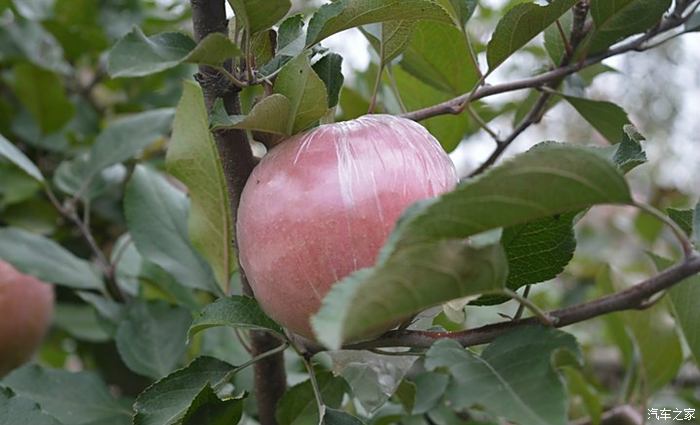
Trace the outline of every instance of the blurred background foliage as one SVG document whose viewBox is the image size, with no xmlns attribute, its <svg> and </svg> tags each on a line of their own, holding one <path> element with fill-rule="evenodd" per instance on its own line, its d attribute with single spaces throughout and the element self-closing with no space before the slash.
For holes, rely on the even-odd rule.
<svg viewBox="0 0 700 425">
<path fill-rule="evenodd" d="M 181 95 L 182 80 L 191 78 L 196 68 L 185 64 L 145 78 L 108 78 L 105 71 L 106 51 L 135 25 L 148 35 L 173 30 L 191 33 L 190 8 L 184 0 L 0 0 L 0 133 L 20 147 L 37 164 L 66 202 L 73 203 L 106 253 L 119 251 L 113 247 L 129 243 L 121 205 L 126 182 L 138 161 L 162 166 L 173 108 Z M 574 76 L 566 83 L 596 99 L 612 100 L 625 108 L 631 120 L 647 137 L 646 147 L 651 163 L 632 172 L 629 177 L 637 194 L 659 208 L 687 208 L 700 196 L 699 95 L 700 35 L 690 34 L 649 52 L 614 59 L 587 81 Z M 700 408 L 700 374 L 670 319 L 666 303 L 660 302 L 647 317 L 639 313 L 616 314 L 572 326 L 568 330 L 577 336 L 586 356 L 586 368 L 566 372 L 574 417 L 595 415 L 604 406 L 628 403 L 674 408 Z M 577 226 L 578 247 L 573 261 L 556 281 L 538 286 L 533 292 L 533 300 L 545 309 L 570 305 L 636 282 L 655 271 L 647 251 L 670 255 L 675 252 L 659 222 L 628 208 L 598 207 Z M 134 397 L 152 381 L 131 371 L 121 360 L 112 337 L 114 332 L 92 305 L 67 288 L 57 287 L 58 307 L 54 326 L 39 355 L 39 363 L 59 368 L 98 371 L 115 392 Z M 81 258 L 92 256 L 77 228 L 58 214 L 37 183 L 8 161 L 0 159 L 0 225 L 19 227 L 55 240 Z M 328 39 L 323 46 L 343 54 L 345 81 L 337 114 L 339 120 L 363 115 L 368 109 L 379 61 L 362 32 L 353 29 Z M 380 89 L 378 110 L 393 113 L 425 107 L 463 92 L 459 87 L 432 87 L 415 78 L 408 54 L 393 61 Z M 474 169 L 490 153 L 492 140 L 466 114 L 429 119 L 424 123 L 450 152 L 462 174 Z M 544 139 L 589 144 L 606 143 L 570 106 L 561 102 L 553 107 L 541 124 L 527 131 L 508 153 L 513 155 Z M 138 135 L 146 134 L 151 143 L 135 158 L 113 164 L 86 180 L 91 148 L 100 138 L 131 137 L 108 130 L 124 121 Z M 195 306 L 207 302 L 177 290 L 172 277 L 155 265 L 138 277 L 128 274 L 141 259 L 133 247 L 123 251 L 122 281 L 139 280 L 148 299 L 178 300 Z M 454 331 L 500 319 L 499 314 L 513 314 L 517 306 L 508 302 L 496 308 L 466 307 L 435 309 L 421 316 L 425 326 L 438 325 Z M 248 355 L 230 330 L 219 328 L 205 333 L 189 348 L 189 358 L 206 353 L 239 365 Z M 491 84 L 533 74 L 551 62 L 539 37 L 496 73 Z M 498 132 L 506 134 L 529 93 L 523 91 L 491 98 L 476 107 Z M 485 43 L 504 9 L 519 1 L 493 1 L 482 1 L 469 26 L 471 41 L 483 64 Z M 439 406 L 425 406 L 432 423 L 460 423 L 460 419 Z M 395 398 L 375 415 L 375 424 L 390 423 L 400 401 Z M 295 356 L 288 356 L 292 384 L 305 377 Z M 296 1 L 292 12 L 309 12 L 319 1 Z M 237 377 L 242 388 L 252 388 L 249 371 Z M 426 423 L 427 415 L 418 415 L 405 423 Z M 370 381 L 357 378 L 369 391 L 375 390 Z M 249 108 L 255 93 L 243 93 Z M 410 378 L 430 380 L 414 370 Z M 452 46 L 439 46 L 447 56 Z M 158 116 L 142 115 L 158 109 Z"/>
</svg>

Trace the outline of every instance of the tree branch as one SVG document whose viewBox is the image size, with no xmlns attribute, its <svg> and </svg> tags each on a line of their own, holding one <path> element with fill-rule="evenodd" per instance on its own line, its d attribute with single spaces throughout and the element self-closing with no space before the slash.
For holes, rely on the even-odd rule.
<svg viewBox="0 0 700 425">
<path fill-rule="evenodd" d="M 251 331 L 252 354 L 254 357 L 270 352 L 275 353 L 255 363 L 254 369 L 255 383 L 255 393 L 258 405 L 259 420 L 262 425 L 276 425 L 275 412 L 277 403 L 286 390 L 286 372 L 284 363 L 283 350 L 273 351 L 283 343 L 268 333 L 257 331 Z M 223 130 L 214 134 L 224 171 L 233 218 L 233 225 L 235 229 L 238 208 L 242 191 L 249 176 L 255 166 L 255 162 L 246 133 L 240 130 Z M 202 87 L 209 110 L 217 98 L 222 98 L 228 114 L 240 114 L 239 87 L 234 86 L 226 75 L 209 66 L 200 66 L 196 79 Z M 226 33 L 228 24 L 225 13 L 224 0 L 191 0 L 192 14 L 195 38 L 198 42 L 211 33 L 216 32 Z M 239 262 L 239 269 L 244 293 L 250 296 L 254 295 Z M 237 241 L 234 236 L 234 249 L 238 252 Z"/>
<path fill-rule="evenodd" d="M 682 262 L 640 283 L 625 290 L 591 301 L 549 312 L 548 315 L 557 319 L 555 327 L 563 327 L 614 312 L 633 309 L 642 309 L 650 297 L 669 288 L 687 278 L 700 273 L 700 255 L 696 252 Z M 416 330 L 401 330 L 391 331 L 374 340 L 348 345 L 347 349 L 369 349 L 381 347 L 399 347 L 428 348 L 437 340 L 447 338 L 456 340 L 465 347 L 488 343 L 507 332 L 520 327 L 540 323 L 536 317 L 497 323 L 463 331 L 455 332 L 439 332 Z"/>
<path fill-rule="evenodd" d="M 645 34 L 599 54 L 578 62 L 559 67 L 539 75 L 497 85 L 486 85 L 477 90 L 473 95 L 467 93 L 441 103 L 425 108 L 409 112 L 400 116 L 417 121 L 441 115 L 462 113 L 459 106 L 469 99 L 473 101 L 499 94 L 520 90 L 541 87 L 548 83 L 572 74 L 592 65 L 599 63 L 605 59 L 632 51 L 640 52 L 648 49 L 652 46 L 645 46 L 644 43 L 654 37 L 684 24 L 690 16 L 678 18 L 672 16 L 662 21 L 657 27 Z"/>
<path fill-rule="evenodd" d="M 543 91 L 524 120 L 516 127 L 509 137 L 502 141 L 497 141 L 497 146 L 487 160 L 467 177 L 473 177 L 481 173 L 493 165 L 513 141 L 521 134 L 532 125 L 538 123 L 546 112 L 547 104 L 552 96 L 553 91 L 567 75 L 585 67 L 601 61 L 605 58 L 629 51 L 641 51 L 654 48 L 674 37 L 670 37 L 650 45 L 644 45 L 644 43 L 657 35 L 676 27 L 685 22 L 687 18 L 682 17 L 682 9 L 674 18 L 670 18 L 641 37 L 598 56 L 576 64 L 570 64 L 573 53 L 585 35 L 586 30 L 584 25 L 588 7 L 587 3 L 582 1 L 575 6 L 574 13 L 574 22 L 571 37 L 570 50 L 568 50 L 558 68 L 540 76 L 549 75 L 545 83 L 532 87 Z M 563 75 L 554 72 L 559 70 L 567 73 Z M 476 95 L 469 98 L 474 99 Z"/>
</svg>

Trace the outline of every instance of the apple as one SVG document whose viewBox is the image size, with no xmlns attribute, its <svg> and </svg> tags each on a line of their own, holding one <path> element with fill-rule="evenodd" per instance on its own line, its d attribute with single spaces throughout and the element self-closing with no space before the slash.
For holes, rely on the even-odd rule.
<svg viewBox="0 0 700 425">
<path fill-rule="evenodd" d="M 0 260 L 0 311 L 2 315 L 0 322 L 0 377 L 29 360 L 41 343 L 51 322 L 54 304 L 54 295 L 53 286 L 42 282 L 34 277 L 21 273 L 8 263 Z"/>
<path fill-rule="evenodd" d="M 388 115 L 367 115 L 351 121 L 324 125 L 290 138 L 270 150 L 253 171 L 243 190 L 238 214 L 237 229 L 240 260 L 257 300 L 268 315 L 294 333 L 313 339 L 309 318 L 319 310 L 321 301 L 334 283 L 359 269 L 374 265 L 378 253 L 402 212 L 414 202 L 433 197 L 454 188 L 458 179 L 453 163 L 435 138 L 422 126 L 410 120 Z"/>
</svg>

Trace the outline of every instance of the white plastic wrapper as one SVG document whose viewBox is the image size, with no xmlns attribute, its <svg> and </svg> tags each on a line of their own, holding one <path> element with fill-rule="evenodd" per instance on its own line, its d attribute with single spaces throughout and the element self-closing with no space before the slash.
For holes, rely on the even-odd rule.
<svg viewBox="0 0 700 425">
<path fill-rule="evenodd" d="M 414 202 L 433 197 L 455 187 L 458 178 L 453 164 L 438 142 L 425 128 L 410 120 L 387 115 L 368 115 L 352 121 L 324 125 L 286 140 L 269 152 L 253 172 L 242 195 L 237 228 L 241 262 L 260 304 L 269 315 L 292 331 L 307 337 L 312 337 L 309 321 L 332 284 L 356 270 L 373 265 L 380 249 L 403 210 Z"/>
</svg>

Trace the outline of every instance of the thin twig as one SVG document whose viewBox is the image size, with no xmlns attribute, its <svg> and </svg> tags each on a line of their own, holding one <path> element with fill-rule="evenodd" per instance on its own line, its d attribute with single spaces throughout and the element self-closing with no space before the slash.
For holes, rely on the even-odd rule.
<svg viewBox="0 0 700 425">
<path fill-rule="evenodd" d="M 466 103 L 466 108 L 469 114 L 482 129 L 488 133 L 491 137 L 497 144 L 502 142 L 499 137 L 497 133 L 489 127 L 487 123 L 483 120 L 476 110 L 475 111 L 470 101 Z"/>
<path fill-rule="evenodd" d="M 555 22 L 559 33 L 565 48 L 566 53 L 570 58 L 573 54 L 573 50 L 571 45 L 569 41 L 561 24 L 559 19 L 558 18 Z"/>
<path fill-rule="evenodd" d="M 539 87 L 577 72 L 592 65 L 599 63 L 605 59 L 632 51 L 643 51 L 649 49 L 643 45 L 653 37 L 683 24 L 690 17 L 686 16 L 679 19 L 670 18 L 663 21 L 653 31 L 621 44 L 616 47 L 581 61 L 558 67 L 550 71 L 545 72 L 539 75 L 497 85 L 486 85 L 480 88 L 473 93 L 467 93 L 438 104 L 406 113 L 402 117 L 418 121 L 440 115 L 461 113 L 460 106 L 469 99 L 472 101 L 503 93 Z"/>
<path fill-rule="evenodd" d="M 101 271 L 105 277 L 107 293 L 114 300 L 118 302 L 123 302 L 127 299 L 115 280 L 114 269 L 97 243 L 89 227 L 80 217 L 75 209 L 75 204 L 69 200 L 69 206 L 65 206 L 59 201 L 54 193 L 47 184 L 44 188 L 47 196 L 51 203 L 62 216 L 70 221 L 76 226 L 82 237 L 87 243 L 96 259 Z"/>
<path fill-rule="evenodd" d="M 521 318 L 524 312 L 525 307 L 522 303 L 520 304 L 519 304 L 518 308 L 514 316 L 513 315 L 513 320 L 517 320 Z M 527 299 L 529 295 L 532 285 L 526 285 L 524 290 L 523 293 L 522 297 Z"/>
</svg>

